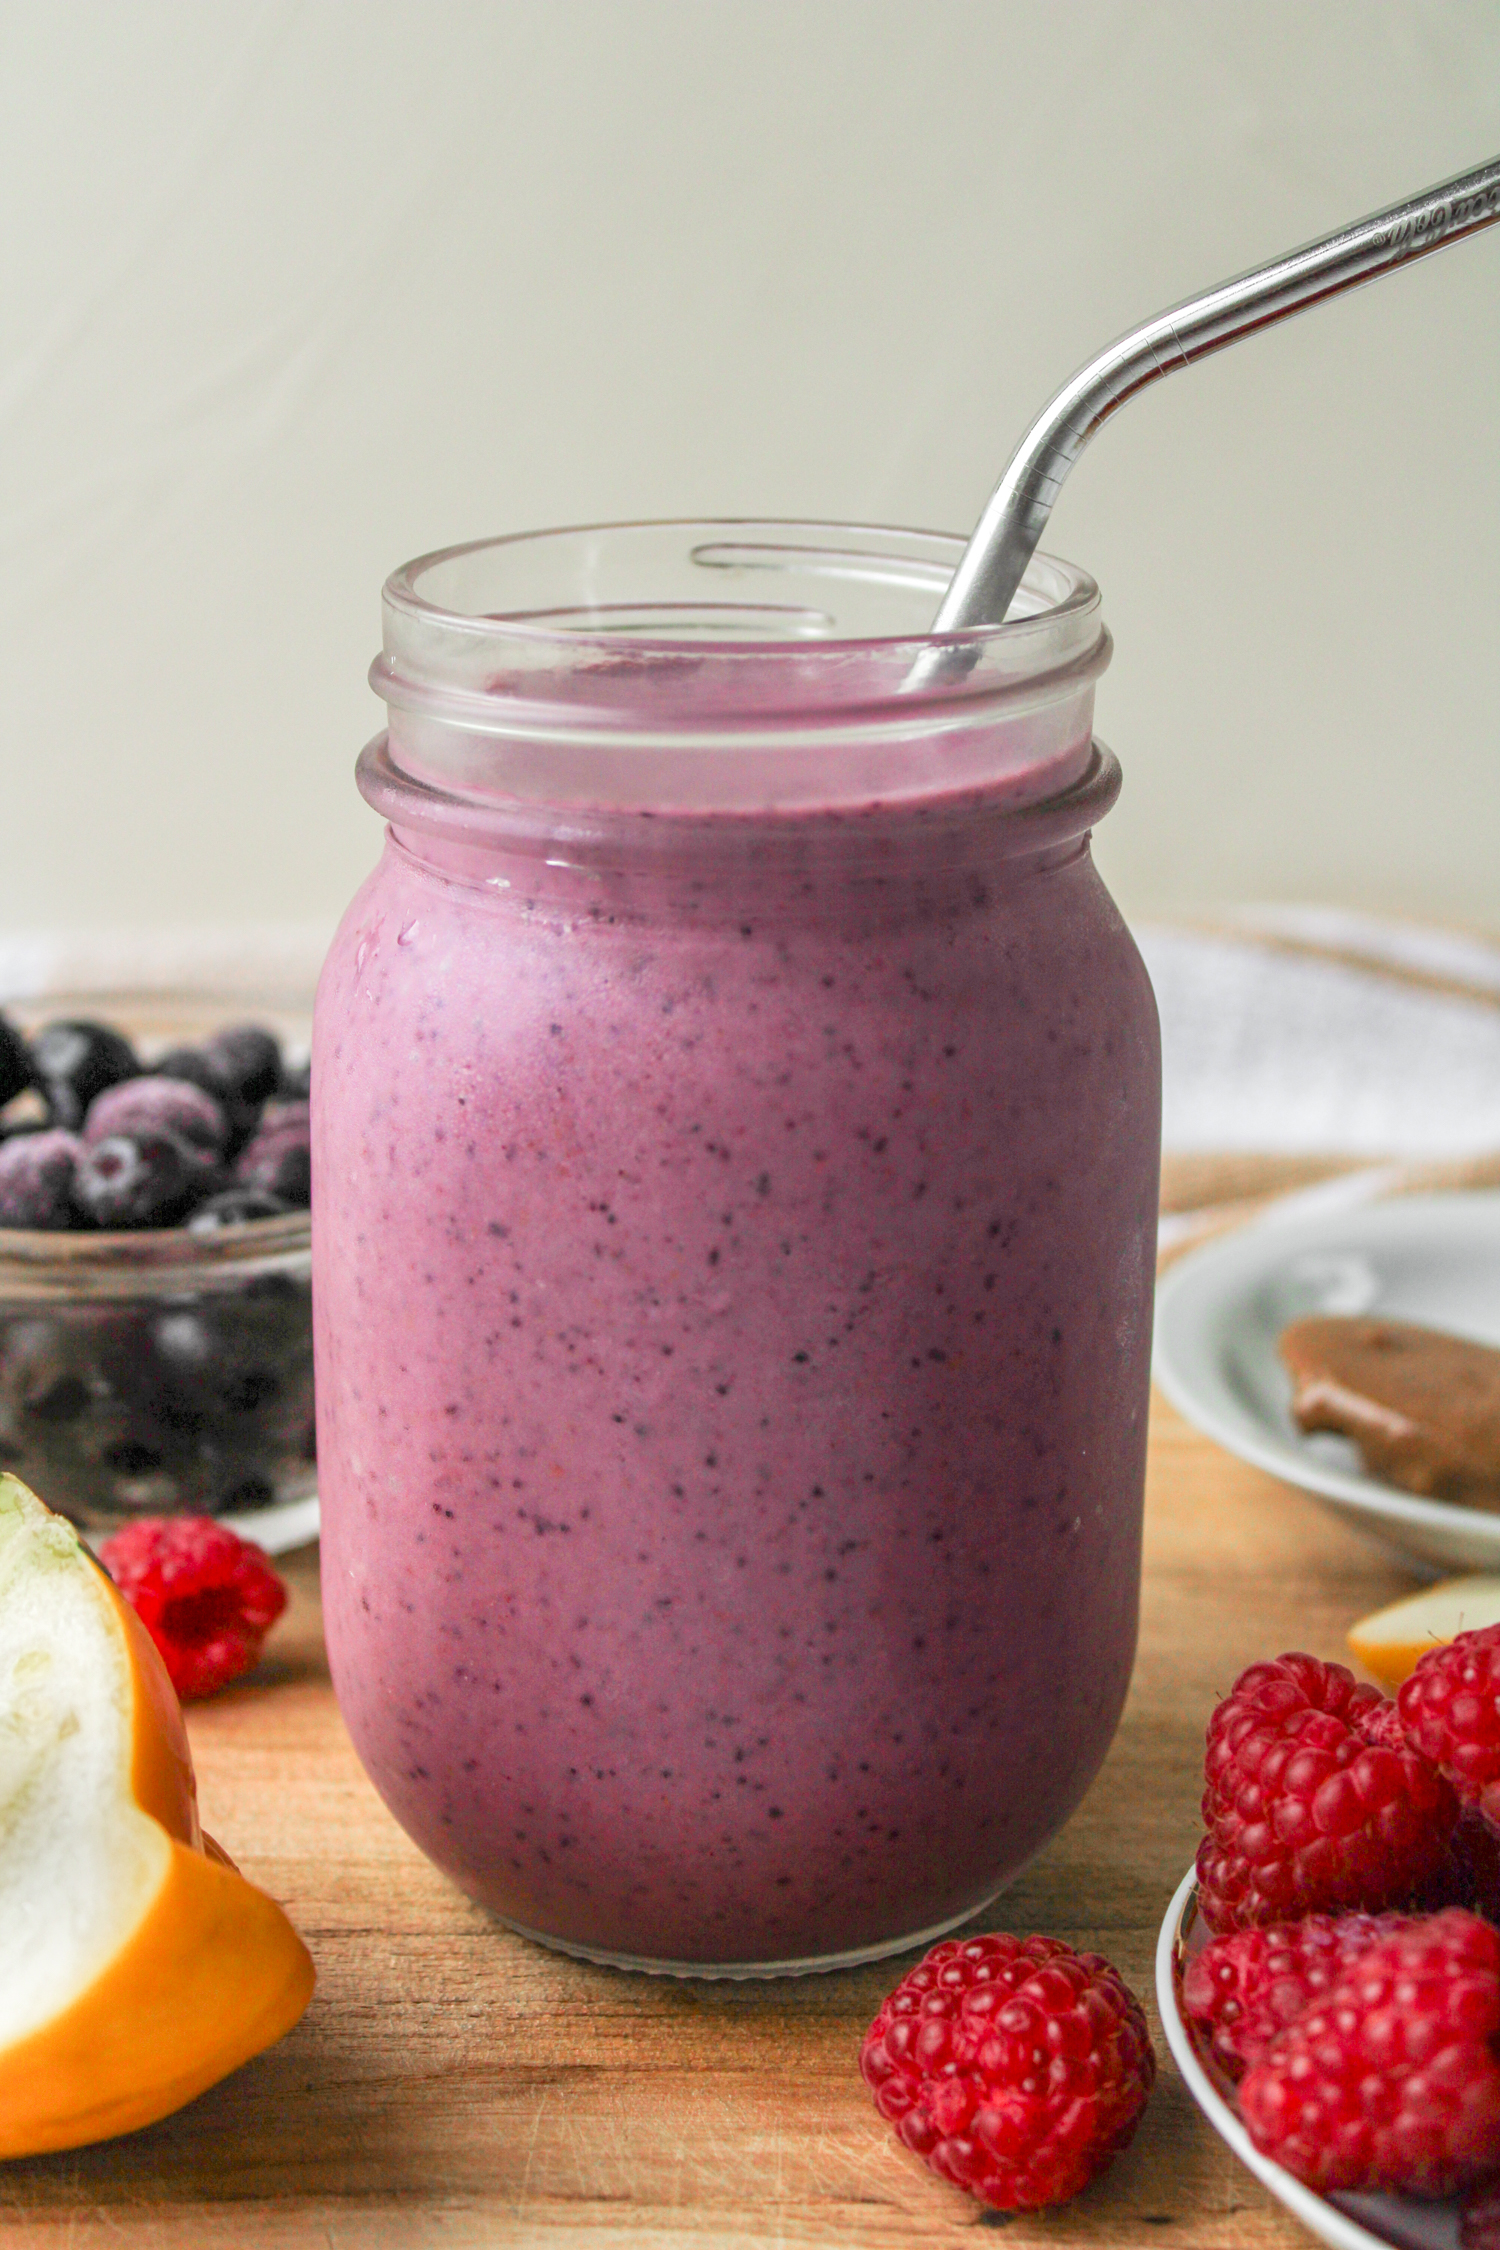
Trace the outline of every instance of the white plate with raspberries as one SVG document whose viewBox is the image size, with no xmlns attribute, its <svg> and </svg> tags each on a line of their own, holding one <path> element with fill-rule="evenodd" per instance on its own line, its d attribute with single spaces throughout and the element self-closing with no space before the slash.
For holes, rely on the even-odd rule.
<svg viewBox="0 0 1500 2250">
<path fill-rule="evenodd" d="M 1320 2240 L 1336 2250 L 1464 2250 L 1467 2242 L 1479 2246 L 1500 2237 L 1461 2233 L 1458 2201 L 1425 2202 L 1412 2197 L 1384 2194 L 1323 2196 L 1257 2148 L 1235 2106 L 1232 2083 L 1220 2068 L 1202 2031 L 1189 2022 L 1183 2007 L 1182 1980 L 1194 1958 L 1208 1942 L 1208 1933 L 1196 1913 L 1196 1873 L 1190 1870 L 1175 1894 L 1160 1931 L 1156 1961 L 1156 1986 L 1159 2011 L 1168 2046 L 1191 2095 L 1212 2126 L 1242 2163 Z"/>
<path fill-rule="evenodd" d="M 1342 2250 L 1500 2250 L 1500 1624 L 1428 1648 L 1392 1700 L 1339 1665 L 1296 1650 L 1251 1664 L 1212 1710 L 1205 1735 L 1203 1840 L 1162 1924 L 1156 1966 L 1158 2002 L 1168 2044 L 1194 2099 L 1233 2152 L 1322 2240 Z"/>
<path fill-rule="evenodd" d="M 1500 1191 L 1405 1197 L 1306 1219 L 1252 1225 L 1187 1256 L 1164 1276 L 1157 1292 L 1154 1374 L 1166 1396 L 1187 1419 L 1239 1457 L 1336 1505 L 1365 1531 L 1425 1563 L 1462 1571 L 1500 1568 L 1500 1513 L 1417 1496 L 1366 1472 L 1352 1443 L 1331 1433 L 1305 1434 L 1291 1417 L 1291 1383 L 1277 1352 L 1279 1334 L 1293 1321 L 1315 1314 L 1371 1315 L 1445 1330 L 1500 1347 Z"/>
</svg>

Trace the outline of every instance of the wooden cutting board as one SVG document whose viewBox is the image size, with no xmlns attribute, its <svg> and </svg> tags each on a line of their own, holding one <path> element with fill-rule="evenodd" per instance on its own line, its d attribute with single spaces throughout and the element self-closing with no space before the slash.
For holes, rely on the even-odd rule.
<svg viewBox="0 0 1500 2250">
<path fill-rule="evenodd" d="M 688 1984 L 626 1976 L 546 1954 L 500 1928 L 428 1866 L 391 1820 L 355 1762 L 333 1701 L 321 1641 L 314 1555 L 293 1559 L 294 1604 L 255 1678 L 190 1715 L 205 1821 L 247 1873 L 284 1903 L 314 1952 L 320 1983 L 308 2016 L 280 2046 L 161 2126 L 77 2153 L 0 2166 L 0 2243 L 66 2250 L 480 2250 L 496 2244 L 661 2246 L 913 2245 L 1001 2226 L 1010 2250 L 1046 2243 L 1250 2250 L 1309 2241 L 1208 2131 L 1167 2058 L 1134 2147 L 1085 2197 L 1043 2220 L 986 2214 L 903 2152 L 873 2110 L 855 2063 L 861 2032 L 904 1963 L 768 1985 Z M 1308 1499 L 1231 1460 L 1157 1403 L 1151 1439 L 1143 1637 L 1130 1703 L 1110 1760 L 1079 1813 L 988 1918 L 989 1926 L 1045 1931 L 1108 1954 L 1149 2004 L 1157 1927 L 1197 1842 L 1203 1725 L 1215 1696 L 1249 1660 L 1295 1647 L 1340 1657 L 1346 1623 L 1412 1583 L 1404 1569 Z"/>
</svg>

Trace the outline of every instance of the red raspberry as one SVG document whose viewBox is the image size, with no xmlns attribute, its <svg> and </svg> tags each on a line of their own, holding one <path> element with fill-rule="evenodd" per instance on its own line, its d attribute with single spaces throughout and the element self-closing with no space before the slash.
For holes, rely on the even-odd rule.
<svg viewBox="0 0 1500 2250">
<path fill-rule="evenodd" d="M 1409 1745 L 1393 1747 L 1390 1706 L 1374 1687 L 1358 1685 L 1345 1667 L 1295 1653 L 1248 1668 L 1212 1714 L 1208 1730 L 1203 1815 L 1207 1832 L 1197 1856 L 1200 1910 L 1211 1931 L 1222 1931 L 1296 1919 L 1310 1912 L 1360 1908 L 1372 1912 L 1409 1902 L 1420 1887 L 1438 1877 L 1458 1808 L 1452 1792 L 1427 1760 Z"/>
<path fill-rule="evenodd" d="M 1422 1910 L 1435 1912 L 1450 1906 L 1461 1906 L 1500 1926 L 1500 1836 L 1475 1808 L 1461 1806 L 1458 1820 L 1448 1839 L 1445 1867 L 1437 1882 L 1425 1887 L 1417 1903 Z"/>
<path fill-rule="evenodd" d="M 1493 2172 L 1500 2157 L 1500 2065 L 1491 2042 L 1500 2032 L 1500 1931 L 1461 1909 L 1423 1918 L 1360 1953 L 1337 1982 L 1274 2041 L 1241 2083 L 1240 2110 L 1257 2147 L 1321 2193 L 1392 2191 L 1427 2197 L 1447 2196 Z"/>
<path fill-rule="evenodd" d="M 209 1517 L 141 1518 L 104 1540 L 98 1554 L 121 1593 L 140 1618 L 160 1652 L 178 1695 L 184 1700 L 207 1697 L 251 1668 L 258 1660 L 265 1635 L 285 1607 L 287 1590 L 260 1550 Z"/>
<path fill-rule="evenodd" d="M 1234 2079 L 1262 2056 L 1273 2038 L 1345 1974 L 1354 1957 L 1372 1944 L 1411 1925 L 1412 1916 L 1351 1913 L 1345 1916 L 1309 1915 L 1300 1921 L 1234 1932 L 1215 1938 L 1187 1964 L 1182 1980 L 1182 2007 L 1189 2020 L 1209 2037 L 1214 2059 Z"/>
<path fill-rule="evenodd" d="M 1451 1643 L 1427 1650 L 1398 1692 L 1400 1720 L 1411 1743 L 1446 1775 L 1463 1803 L 1475 1807 L 1500 1826 L 1500 1625 L 1459 1634 Z"/>
<path fill-rule="evenodd" d="M 1042 1936 L 993 1935 L 941 1942 L 890 1994 L 866 2035 L 859 2060 L 881 2115 L 894 2124 L 901 2140 L 939 2173 L 995 2209 L 1036 2209 L 1064 2201 L 1084 2188 L 1130 2140 L 1154 2080 L 1156 2065 L 1142 2009 L 1109 1962 Z"/>
</svg>

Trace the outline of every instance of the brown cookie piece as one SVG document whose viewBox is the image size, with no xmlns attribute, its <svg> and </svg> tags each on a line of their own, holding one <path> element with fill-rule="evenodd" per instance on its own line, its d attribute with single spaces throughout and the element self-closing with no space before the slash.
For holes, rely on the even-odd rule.
<svg viewBox="0 0 1500 2250">
<path fill-rule="evenodd" d="M 1303 1431 L 1334 1431 L 1355 1441 L 1369 1473 L 1419 1495 L 1500 1510 L 1500 1350 L 1420 1325 L 1380 1318 L 1327 1316 L 1298 1320 L 1282 1332 L 1278 1348 L 1293 1382 L 1292 1412 Z"/>
</svg>

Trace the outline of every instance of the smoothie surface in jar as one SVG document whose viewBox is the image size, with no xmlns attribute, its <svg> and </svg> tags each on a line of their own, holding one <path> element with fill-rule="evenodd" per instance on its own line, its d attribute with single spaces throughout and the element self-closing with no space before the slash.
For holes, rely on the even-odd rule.
<svg viewBox="0 0 1500 2250">
<path fill-rule="evenodd" d="M 321 983 L 315 1060 L 320 1449 L 330 1641 L 339 1698 L 360 1753 L 401 1822 L 464 1887 L 521 1927 L 609 1957 L 708 1966 L 801 1964 L 890 1947 L 962 1917 L 1009 1879 L 1078 1802 L 1112 1737 L 1133 1661 L 1157 1157 L 1155 1020 L 1143 971 L 1082 843 L 1116 783 L 1084 739 L 983 782 L 760 813 L 636 812 L 592 854 L 403 827 L 346 917 Z"/>
</svg>

